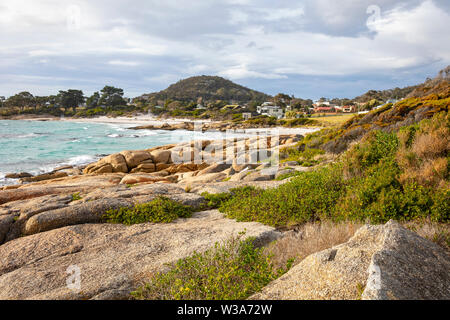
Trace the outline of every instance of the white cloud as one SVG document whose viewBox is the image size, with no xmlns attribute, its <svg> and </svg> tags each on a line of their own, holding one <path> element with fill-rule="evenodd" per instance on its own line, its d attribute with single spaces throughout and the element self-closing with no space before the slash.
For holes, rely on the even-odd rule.
<svg viewBox="0 0 450 320">
<path fill-rule="evenodd" d="M 243 65 L 239 66 L 235 66 L 225 70 L 220 71 L 218 75 L 234 80 L 246 78 L 251 78 L 274 79 L 279 79 L 288 78 L 284 75 L 281 75 L 273 73 L 269 73 L 252 71 L 248 70 L 247 66 Z"/>
<path fill-rule="evenodd" d="M 196 74 L 218 74 L 233 79 L 283 80 L 295 76 L 351 76 L 357 74 L 389 74 L 397 76 L 399 71 L 415 68 L 438 61 L 442 64 L 450 64 L 450 17 L 447 9 L 437 5 L 439 0 L 414 0 L 415 6 L 400 7 L 395 0 L 378 0 L 381 10 L 381 17 L 373 26 L 371 36 L 365 24 L 368 17 L 366 10 L 371 1 L 365 0 L 357 3 L 347 0 L 337 2 L 332 0 L 273 1 L 261 0 L 196 1 L 187 5 L 173 0 L 164 2 L 137 0 L 133 6 L 121 2 L 46 0 L 40 1 L 24 0 L 2 1 L 0 13 L 0 36 L 2 40 L 0 55 L 0 74 L 42 76 L 42 87 L 58 86 L 67 70 L 77 70 L 70 77 L 74 84 L 84 83 L 90 89 L 97 80 L 100 88 L 103 81 L 123 83 L 123 87 L 139 85 L 136 90 L 147 91 L 145 84 L 159 82 L 163 88 L 169 81 Z M 0 80 L 0 95 L 11 94 L 14 89 L 3 76 Z M 326 31 L 323 26 L 346 31 L 341 34 Z M 38 78 L 27 78 L 26 85 Z M 77 23 L 67 24 L 75 16 Z M 72 10 L 74 4 L 80 10 Z"/>
<path fill-rule="evenodd" d="M 305 13 L 303 8 L 283 8 L 279 9 L 260 9 L 262 16 L 260 17 L 264 20 L 271 21 L 275 21 L 285 19 L 298 18 L 302 17 Z"/>
<path fill-rule="evenodd" d="M 130 61 L 116 60 L 112 60 L 107 63 L 111 65 L 122 66 L 136 66 L 140 65 L 140 63 L 135 61 Z"/>
</svg>

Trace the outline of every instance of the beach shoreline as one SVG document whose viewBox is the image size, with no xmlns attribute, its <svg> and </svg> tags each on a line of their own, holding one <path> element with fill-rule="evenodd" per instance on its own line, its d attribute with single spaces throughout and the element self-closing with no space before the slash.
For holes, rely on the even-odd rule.
<svg viewBox="0 0 450 320">
<path fill-rule="evenodd" d="M 44 116 L 23 115 L 17 116 L 8 119 L 4 118 L 0 118 L 0 120 L 11 120 L 34 121 L 61 121 L 81 123 L 95 123 L 131 125 L 129 127 L 146 125 L 151 126 L 157 126 L 165 124 L 174 125 L 184 123 L 213 124 L 227 123 L 227 121 L 213 121 L 206 119 L 196 120 L 185 118 L 177 119 L 179 118 L 158 118 L 146 115 L 140 115 L 132 117 L 111 117 L 103 116 L 92 118 L 78 118 L 70 117 L 64 118 L 52 116 Z M 303 135 L 315 132 L 321 129 L 321 127 L 309 126 L 303 126 L 290 128 L 278 126 L 279 127 L 266 127 L 260 128 L 260 127 L 236 129 L 231 129 L 231 131 L 237 131 L 247 133 L 254 133 L 257 131 L 276 131 L 280 134 L 301 134 Z"/>
</svg>

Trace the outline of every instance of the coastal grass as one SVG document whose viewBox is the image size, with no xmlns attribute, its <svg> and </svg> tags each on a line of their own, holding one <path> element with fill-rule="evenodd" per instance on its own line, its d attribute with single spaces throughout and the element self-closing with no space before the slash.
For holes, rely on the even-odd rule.
<svg viewBox="0 0 450 320">
<path fill-rule="evenodd" d="M 182 259 L 173 264 L 167 272 L 157 274 L 147 283 L 135 291 L 131 293 L 132 297 L 139 300 L 242 300 L 261 290 L 265 286 L 289 270 L 292 260 L 279 267 L 274 267 L 271 255 L 266 253 L 263 248 L 256 248 L 253 243 L 254 239 L 250 238 L 245 240 L 241 239 L 242 235 L 235 237 L 223 243 L 216 243 L 214 247 L 202 253 L 195 252 L 192 256 Z"/>
<path fill-rule="evenodd" d="M 269 244 L 264 250 L 267 254 L 272 255 L 272 261 L 275 267 L 281 267 L 285 265 L 287 261 L 292 261 L 294 266 L 299 263 L 308 256 L 314 253 L 319 252 L 343 243 L 347 242 L 363 224 L 360 222 L 354 222 L 350 221 L 342 222 L 323 221 L 325 222 L 306 223 L 293 230 L 290 231 L 282 238 Z"/>
<path fill-rule="evenodd" d="M 149 222 L 160 223 L 168 223 L 180 218 L 187 218 L 191 216 L 194 210 L 193 208 L 182 204 L 165 197 L 159 197 L 149 202 L 141 204 L 137 204 L 132 208 L 124 207 L 117 209 L 108 210 L 102 218 L 108 223 L 112 223 L 130 225 Z"/>
<path fill-rule="evenodd" d="M 351 114 L 346 114 L 332 115 L 332 116 L 324 114 L 317 114 L 312 116 L 311 119 L 314 120 L 319 121 L 323 123 L 335 125 L 341 125 L 343 124 L 354 117 L 356 115 L 349 113 Z"/>
</svg>

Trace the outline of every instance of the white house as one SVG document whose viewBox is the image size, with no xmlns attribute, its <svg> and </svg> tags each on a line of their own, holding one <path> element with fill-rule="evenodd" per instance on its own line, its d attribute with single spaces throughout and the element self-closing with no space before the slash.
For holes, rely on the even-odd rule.
<svg viewBox="0 0 450 320">
<path fill-rule="evenodd" d="M 283 109 L 279 106 L 268 105 L 265 103 L 262 105 L 257 107 L 257 113 L 268 116 L 275 117 L 279 119 L 283 118 L 284 114 Z"/>
</svg>

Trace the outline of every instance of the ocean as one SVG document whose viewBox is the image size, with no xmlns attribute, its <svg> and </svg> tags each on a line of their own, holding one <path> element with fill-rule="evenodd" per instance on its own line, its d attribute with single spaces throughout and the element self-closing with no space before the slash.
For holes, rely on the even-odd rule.
<svg viewBox="0 0 450 320">
<path fill-rule="evenodd" d="M 51 171 L 55 168 L 64 165 L 84 165 L 95 161 L 103 156 L 120 151 L 144 149 L 162 145 L 198 139 L 219 139 L 225 135 L 220 132 L 201 133 L 183 130 L 170 131 L 158 130 L 131 130 L 126 128 L 135 126 L 131 124 L 116 124 L 61 121 L 0 120 L 0 185 L 16 184 L 17 180 L 5 179 L 5 173 L 27 172 L 35 175 Z"/>
</svg>

